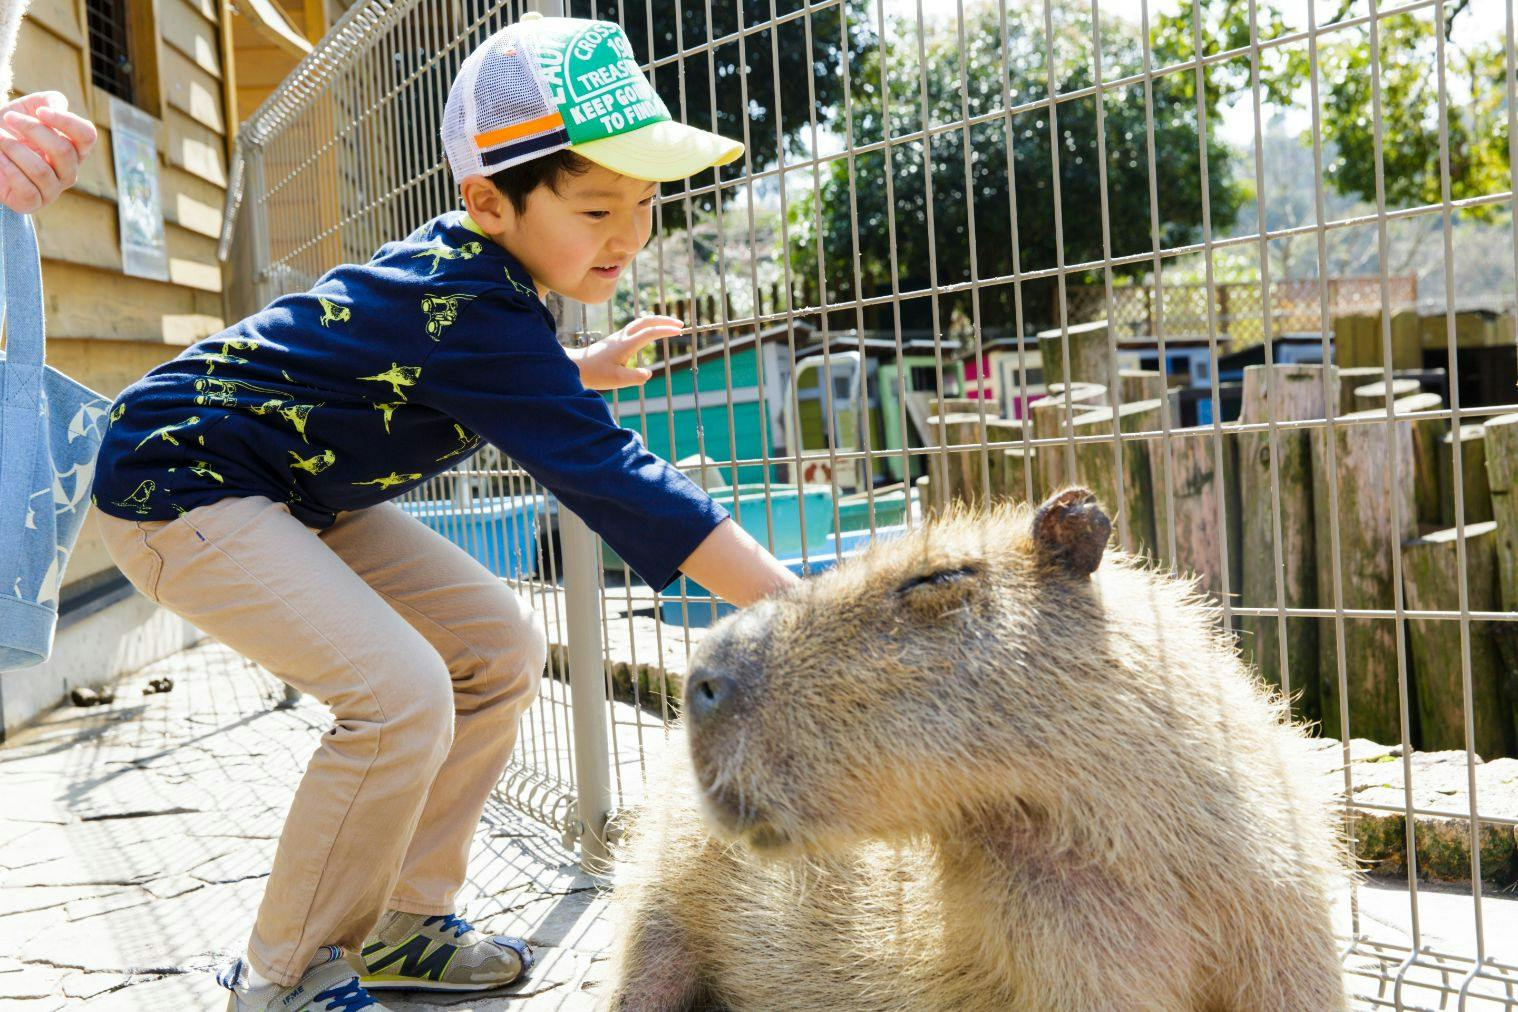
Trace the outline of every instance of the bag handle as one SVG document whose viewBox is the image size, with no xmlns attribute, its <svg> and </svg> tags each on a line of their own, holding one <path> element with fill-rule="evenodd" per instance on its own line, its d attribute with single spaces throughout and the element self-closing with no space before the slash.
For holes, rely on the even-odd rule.
<svg viewBox="0 0 1518 1012">
<path fill-rule="evenodd" d="M 39 253 L 34 226 L 30 217 L 0 205 L 0 266 L 4 275 L 3 289 L 0 293 L 0 312 L 6 320 L 6 358 L 12 370 L 19 366 L 36 366 L 35 383 L 40 387 L 44 357 L 44 318 Z M 12 380 L 23 377 L 13 374 Z"/>
</svg>

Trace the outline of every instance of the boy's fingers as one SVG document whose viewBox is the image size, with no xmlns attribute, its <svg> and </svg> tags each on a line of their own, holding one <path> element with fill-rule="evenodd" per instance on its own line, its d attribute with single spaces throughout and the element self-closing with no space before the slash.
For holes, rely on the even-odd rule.
<svg viewBox="0 0 1518 1012">
<path fill-rule="evenodd" d="M 635 333 L 624 333 L 624 349 L 629 353 L 637 351 L 661 338 L 666 338 L 678 335 L 682 328 L 677 326 L 660 325 L 647 327 Z"/>
<path fill-rule="evenodd" d="M 42 107 L 35 114 L 42 123 L 66 137 L 74 146 L 82 159 L 93 148 L 98 138 L 98 130 L 91 121 L 66 111 L 51 107 Z"/>
<path fill-rule="evenodd" d="M 683 328 L 683 322 L 677 318 L 667 316 L 651 315 L 635 320 L 624 329 L 624 333 L 630 335 L 638 332 L 650 326 L 657 325 L 673 326 L 677 329 Z"/>
<path fill-rule="evenodd" d="M 55 174 L 65 188 L 76 180 L 80 154 L 70 139 L 62 135 L 37 119 L 12 112 L 5 115 L 4 122 L 10 131 L 25 141 L 51 163 Z"/>
</svg>

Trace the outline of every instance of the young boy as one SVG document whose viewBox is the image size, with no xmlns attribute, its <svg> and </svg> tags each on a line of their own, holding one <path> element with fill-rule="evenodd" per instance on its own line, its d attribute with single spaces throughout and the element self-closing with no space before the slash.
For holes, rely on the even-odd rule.
<svg viewBox="0 0 1518 1012">
<path fill-rule="evenodd" d="M 530 16 L 496 34 L 464 61 L 447 100 L 441 135 L 466 211 L 442 214 L 360 266 L 338 266 L 306 293 L 286 297 L 150 372 L 117 399 L 99 461 L 93 496 L 111 556 L 141 592 L 332 708 L 335 724 L 323 736 L 290 807 L 246 955 L 220 973 L 232 1012 L 380 1009 L 365 987 L 478 990 L 513 983 L 532 965 L 521 940 L 482 935 L 457 916 L 455 901 L 480 813 L 513 748 L 518 716 L 534 697 L 546 646 L 529 608 L 482 565 L 388 501 L 493 442 L 592 526 L 650 586 L 665 587 L 680 569 L 739 606 L 787 585 L 795 578 L 686 478 L 614 423 L 597 390 L 643 382 L 650 374 L 625 365 L 637 348 L 678 331 L 679 320 L 650 317 L 584 351 L 565 352 L 541 297 L 548 291 L 600 304 L 649 236 L 655 184 L 733 160 L 742 146 L 673 121 L 636 66 L 623 31 L 611 23 Z"/>
</svg>

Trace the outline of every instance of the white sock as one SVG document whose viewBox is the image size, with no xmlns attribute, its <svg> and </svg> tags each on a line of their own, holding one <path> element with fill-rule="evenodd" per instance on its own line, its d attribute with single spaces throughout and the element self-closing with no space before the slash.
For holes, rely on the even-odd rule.
<svg viewBox="0 0 1518 1012">
<path fill-rule="evenodd" d="M 250 989 L 254 989 L 268 986 L 275 983 L 258 973 L 249 959 L 244 957 L 245 978 Z"/>
</svg>

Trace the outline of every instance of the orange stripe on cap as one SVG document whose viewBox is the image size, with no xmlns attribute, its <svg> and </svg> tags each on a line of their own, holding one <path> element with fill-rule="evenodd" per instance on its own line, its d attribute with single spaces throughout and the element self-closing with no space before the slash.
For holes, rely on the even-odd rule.
<svg viewBox="0 0 1518 1012">
<path fill-rule="evenodd" d="M 476 135 L 473 139 L 478 149 L 482 149 L 557 127 L 564 127 L 563 117 L 557 110 L 544 116 L 529 121 L 500 128 Z"/>
</svg>

